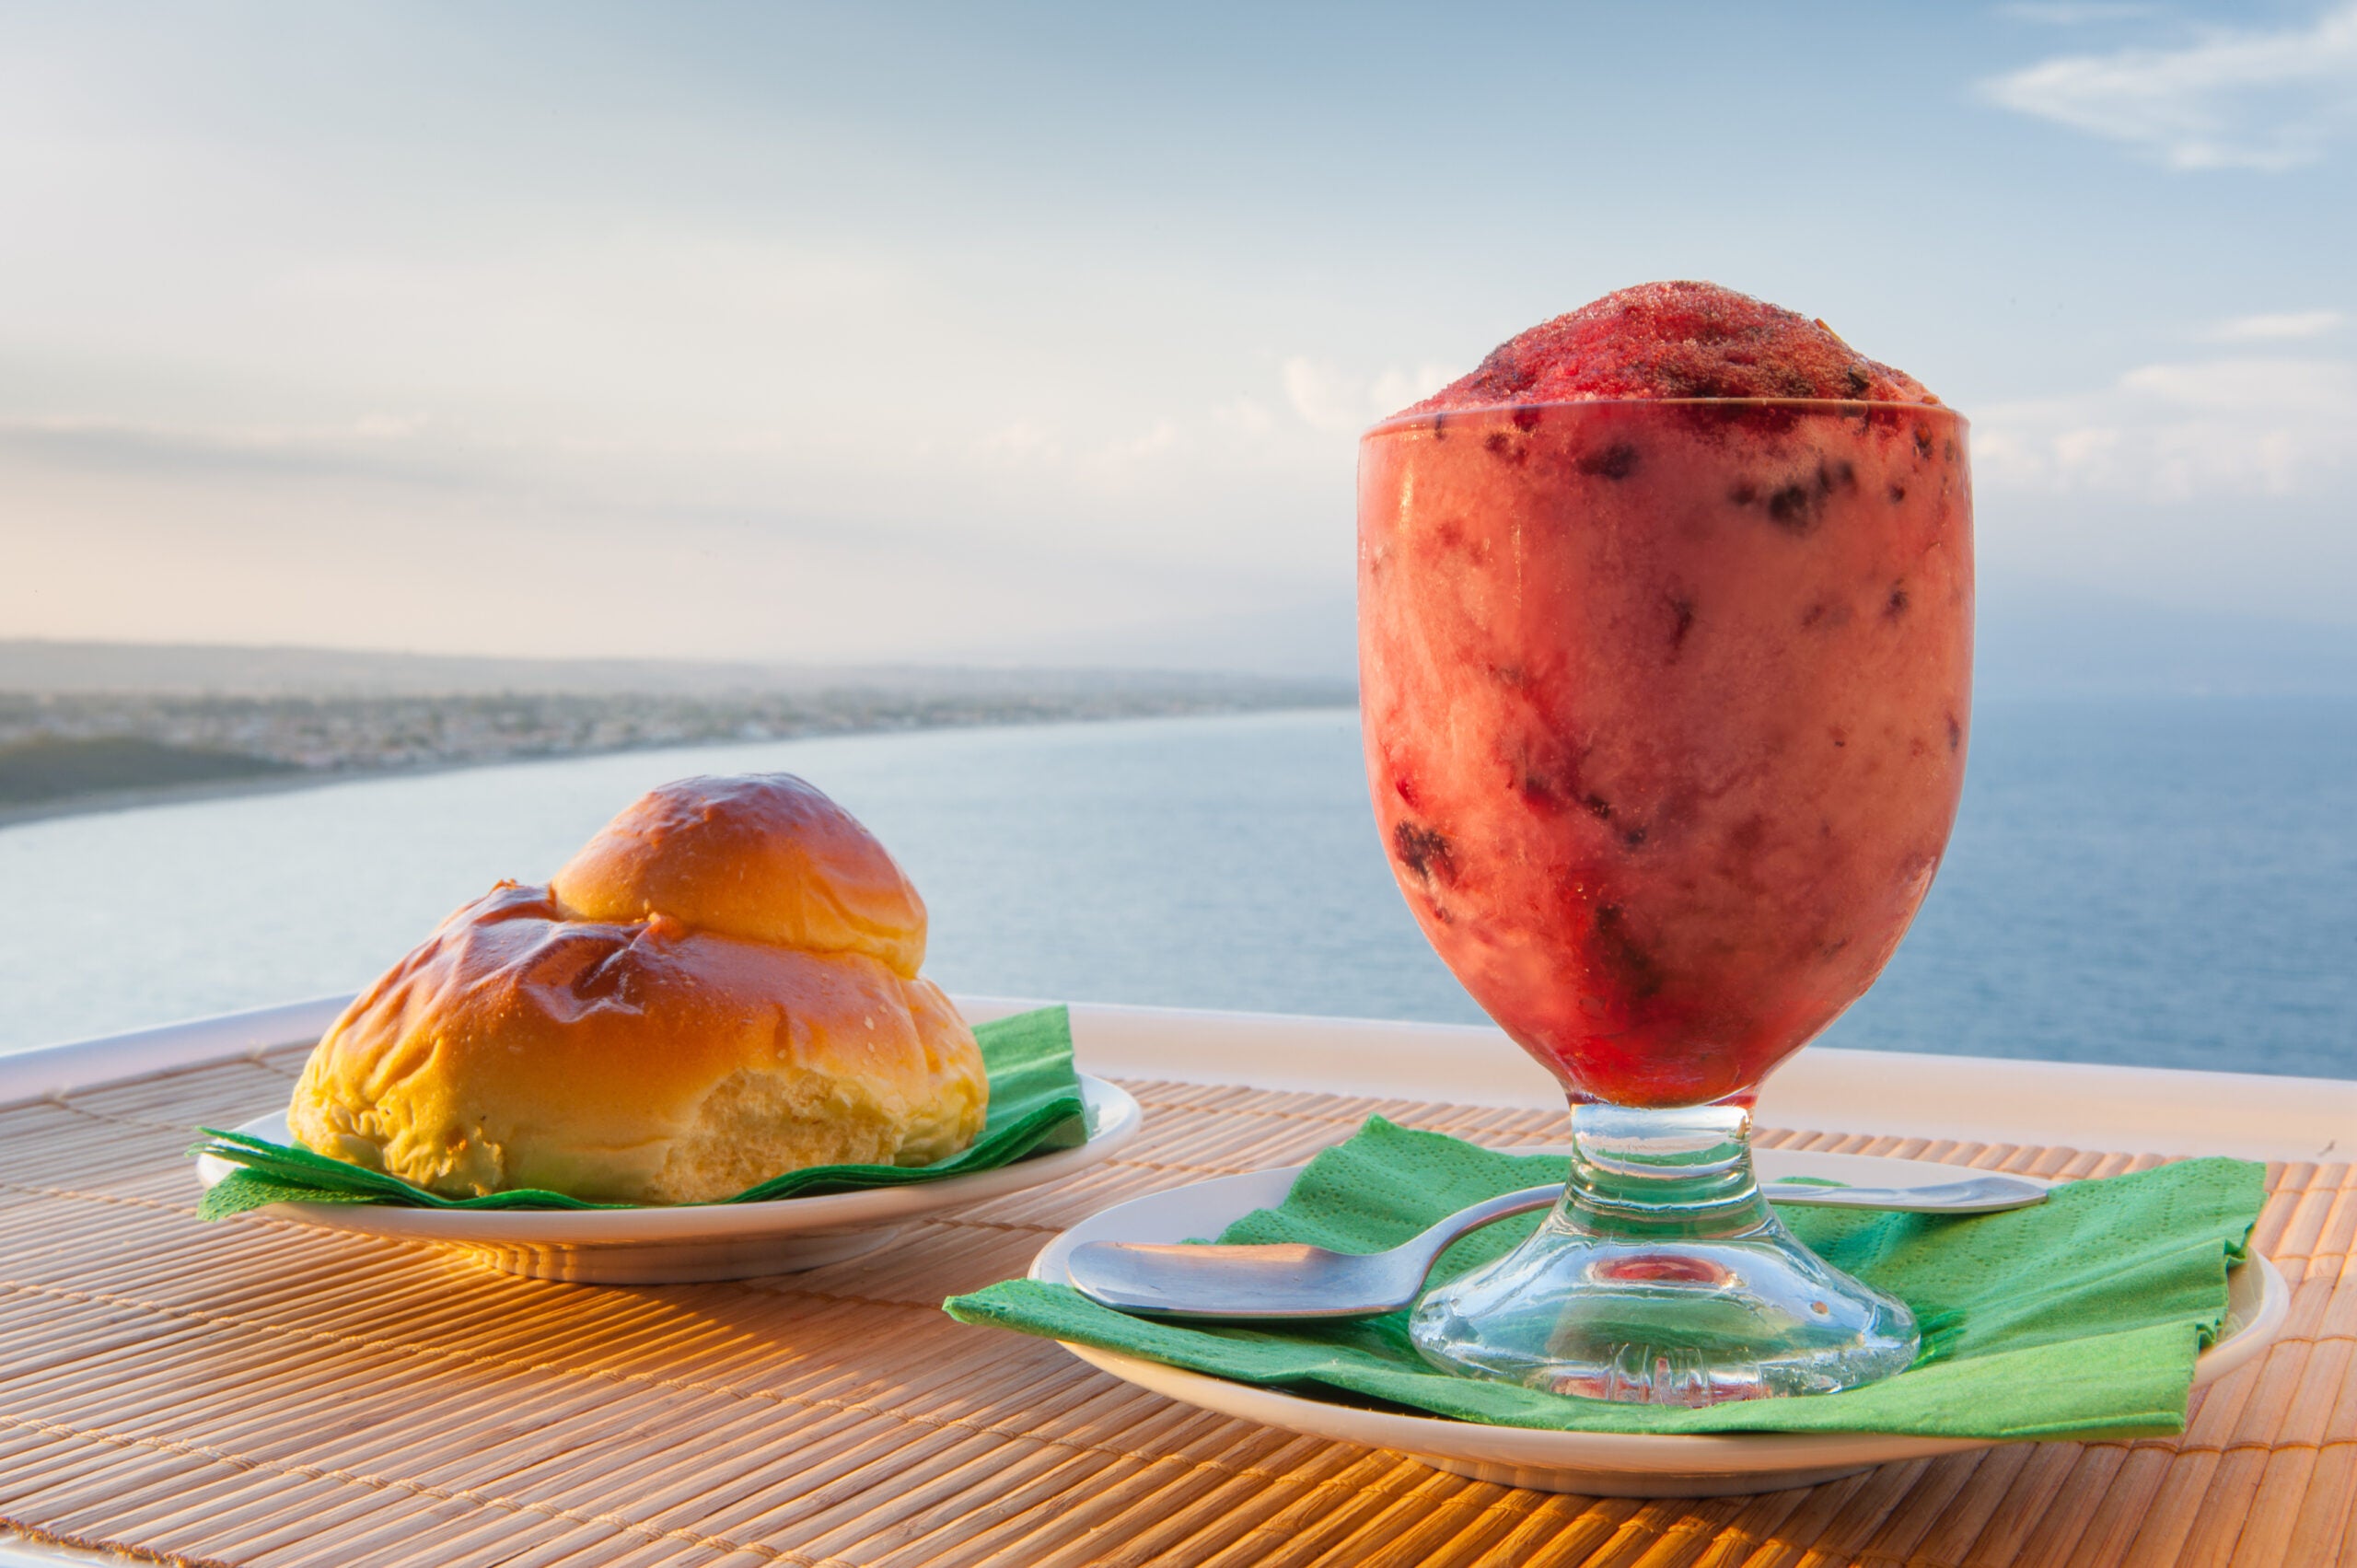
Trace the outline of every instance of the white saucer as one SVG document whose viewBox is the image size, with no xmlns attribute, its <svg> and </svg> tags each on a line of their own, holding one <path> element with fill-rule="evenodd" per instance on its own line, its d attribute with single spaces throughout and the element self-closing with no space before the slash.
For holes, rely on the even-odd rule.
<svg viewBox="0 0 2357 1568">
<path fill-rule="evenodd" d="M 1066 1343 L 1074 1354 L 1115 1376 L 1188 1404 L 1307 1434 L 1399 1451 L 1437 1468 L 1498 1484 L 1591 1495 L 1643 1497 L 1725 1495 L 1813 1485 L 1884 1463 L 1991 1447 L 1992 1440 L 1861 1434 L 1615 1434 L 1505 1427 L 1356 1408 L 1197 1373 L 1091 1347 Z M 1069 1284 L 1065 1261 L 1074 1247 L 1091 1239 L 1171 1242 L 1211 1237 L 1245 1214 L 1281 1203 L 1303 1167 L 1206 1180 L 1112 1206 L 1053 1239 L 1033 1262 L 1030 1278 Z M 2196 1387 L 2222 1377 L 2257 1356 L 2278 1334 L 2288 1312 L 2289 1290 L 2274 1265 L 2255 1254 L 2229 1274 L 2230 1309 L 2219 1340 L 2196 1361 Z M 1909 1159 L 1760 1150 L 1756 1158 L 1761 1179 L 1817 1176 L 1856 1185 L 1917 1185 L 1955 1178 L 1956 1167 Z"/>
<path fill-rule="evenodd" d="M 1144 1112 L 1130 1093 L 1084 1073 L 1080 1081 L 1090 1134 L 1082 1145 L 1039 1154 L 993 1169 L 933 1181 L 761 1202 L 596 1210 L 447 1210 L 384 1204 L 284 1202 L 254 1212 L 330 1229 L 399 1240 L 445 1245 L 488 1268 L 539 1278 L 600 1283 L 667 1283 L 744 1278 L 805 1270 L 856 1256 L 888 1241 L 900 1222 L 1053 1182 L 1107 1159 L 1139 1132 Z M 292 1142 L 284 1113 L 256 1119 L 235 1131 L 284 1144 Z M 208 1155 L 198 1159 L 198 1177 L 208 1189 L 238 1167 Z"/>
</svg>

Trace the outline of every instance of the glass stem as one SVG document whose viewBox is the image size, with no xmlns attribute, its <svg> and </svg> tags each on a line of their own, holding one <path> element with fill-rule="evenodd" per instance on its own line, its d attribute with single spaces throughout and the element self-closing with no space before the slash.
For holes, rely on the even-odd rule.
<svg viewBox="0 0 2357 1568">
<path fill-rule="evenodd" d="M 1663 1109 L 1634 1109 L 1598 1103 L 1573 1103 L 1571 1172 L 1557 1222 L 1577 1232 L 1602 1237 L 1649 1239 L 1736 1237 L 1772 1229 L 1775 1222 L 1754 1177 L 1749 1142 L 1750 1116 L 1747 1109 L 1728 1104 Z"/>
</svg>

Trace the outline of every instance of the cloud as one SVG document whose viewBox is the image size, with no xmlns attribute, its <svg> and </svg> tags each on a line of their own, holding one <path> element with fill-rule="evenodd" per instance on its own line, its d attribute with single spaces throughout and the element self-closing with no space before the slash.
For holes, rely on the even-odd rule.
<svg viewBox="0 0 2357 1568">
<path fill-rule="evenodd" d="M 1023 417 L 989 428 L 963 444 L 974 476 L 1025 484 L 1033 503 L 1049 486 L 1086 500 L 1098 516 L 1109 500 L 1132 504 L 1146 488 L 1175 495 L 1174 484 L 1197 486 L 1220 481 L 1248 485 L 1272 495 L 1271 485 L 1295 487 L 1295 494 L 1314 494 L 1347 473 L 1348 456 L 1338 457 L 1337 436 L 1353 436 L 1448 383 L 1455 372 L 1439 362 L 1353 372 L 1327 360 L 1295 354 L 1276 366 L 1276 384 L 1124 426 L 1069 411 L 1054 422 Z"/>
<path fill-rule="evenodd" d="M 52 465 L 130 474 L 235 474 L 255 479 L 366 479 L 439 486 L 472 482 L 483 472 L 482 456 L 447 440 L 426 440 L 430 423 L 422 416 L 371 413 L 343 424 L 199 426 L 64 416 L 0 419 L 0 454 Z"/>
<path fill-rule="evenodd" d="M 985 433 L 971 443 L 972 452 L 986 460 L 1022 465 L 1053 462 L 1062 458 L 1063 444 L 1051 432 L 1034 421 L 1018 421 Z"/>
<path fill-rule="evenodd" d="M 2233 318 L 2215 324 L 2203 334 L 2208 341 L 2224 343 L 2305 341 L 2324 336 L 2342 326 L 2348 318 L 2340 310 L 2321 309 L 2300 312 L 2267 313 Z"/>
<path fill-rule="evenodd" d="M 1025 483 L 1036 486 L 1051 474 L 1058 482 L 1097 496 L 1128 486 L 1191 446 L 1190 432 L 1178 421 L 1163 416 L 1137 434 L 1094 440 L 1076 439 L 1034 421 L 1018 421 L 992 430 L 969 444 L 969 450 L 987 469 L 1018 475 Z"/>
<path fill-rule="evenodd" d="M 1982 95 L 2002 107 L 2130 145 L 2177 169 L 2247 168 L 2280 170 L 2316 162 L 2330 142 L 2357 125 L 2357 2 L 2325 12 L 2309 27 L 2271 31 L 2210 31 L 2189 45 L 2174 49 L 2133 48 L 2107 53 L 2059 56 L 1980 84 Z"/>
<path fill-rule="evenodd" d="M 1256 440 L 1267 437 L 1276 429 L 1276 418 L 1267 406 L 1257 398 L 1244 396 L 1214 407 L 1211 413 L 1213 424 L 1224 432 Z"/>
<path fill-rule="evenodd" d="M 2353 464 L 2349 431 L 2357 425 L 2357 361 L 2253 357 L 2146 366 L 2129 371 L 2104 391 L 1987 408 L 1974 421 L 1973 447 L 1975 469 L 1985 483 L 2058 494 L 2108 495 L 2157 503 L 2315 494 Z"/>
<path fill-rule="evenodd" d="M 1286 398 L 1299 418 L 1320 431 L 1354 434 L 1439 389 L 1455 377 L 1446 366 L 1428 362 L 1414 368 L 1388 367 L 1371 377 L 1354 375 L 1324 361 L 1297 356 L 1285 359 L 1281 368 Z"/>
<path fill-rule="evenodd" d="M 1102 451 L 1104 459 L 1117 465 L 1150 460 L 1177 450 L 1184 444 L 1185 437 L 1178 423 L 1167 418 L 1155 420 L 1150 429 L 1139 436 L 1112 443 Z"/>
</svg>

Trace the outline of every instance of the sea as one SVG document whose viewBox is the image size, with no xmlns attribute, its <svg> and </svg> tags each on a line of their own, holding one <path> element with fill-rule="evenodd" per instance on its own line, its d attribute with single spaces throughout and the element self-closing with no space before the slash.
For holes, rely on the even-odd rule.
<svg viewBox="0 0 2357 1568">
<path fill-rule="evenodd" d="M 862 817 L 900 858 L 931 906 L 930 973 L 956 993 L 1457 1022 L 1482 1016 L 1423 943 L 1391 881 L 1367 803 L 1351 710 L 901 732 L 626 753 L 339 782 L 317 787 L 52 818 L 0 827 L 0 889 L 11 919 L 0 950 L 0 1051 L 360 988 L 447 912 L 503 877 L 541 881 L 618 808 L 653 784 L 691 773 L 787 769 L 812 780 Z M 2357 1078 L 2357 700 L 2190 698 L 1990 701 L 1977 708 L 1965 801 L 1947 860 L 1912 930 L 1879 983 L 1822 1038 L 1850 1047 Z"/>
</svg>

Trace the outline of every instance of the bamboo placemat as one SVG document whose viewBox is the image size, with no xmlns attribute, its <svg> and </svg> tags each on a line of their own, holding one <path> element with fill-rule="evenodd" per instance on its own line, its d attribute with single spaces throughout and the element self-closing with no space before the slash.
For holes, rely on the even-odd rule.
<svg viewBox="0 0 2357 1568">
<path fill-rule="evenodd" d="M 2264 1361 L 2208 1392 L 2182 1438 L 2122 1444 L 2018 1446 L 1886 1468 L 1809 1490 L 1718 1500 L 1636 1502 L 1549 1495 L 1466 1481 L 1387 1454 L 1271 1431 L 1168 1402 L 1088 1369 L 1049 1342 L 955 1325 L 938 1301 L 1018 1271 L 1053 1231 L 1111 1202 L 1199 1178 L 1300 1161 L 1374 1112 L 1508 1147 L 1560 1137 L 1558 1115 L 1141 1082 L 1148 1130 L 1122 1158 L 1064 1185 L 910 1227 L 886 1252 L 818 1272 L 733 1284 L 608 1289 L 509 1279 L 433 1252 L 254 1218 L 202 1226 L 185 1147 L 193 1124 L 230 1125 L 283 1103 L 302 1051 L 291 1051 L 0 1109 L 0 1524 L 42 1538 L 199 1563 L 533 1568 L 547 1564 L 1610 1564 L 1631 1568 L 1874 1564 L 2356 1564 L 2357 1276 L 2349 1264 L 2357 1199 L 2347 1165 L 2278 1167 L 2257 1239 L 2295 1288 L 2290 1330 Z M 1771 1132 L 1762 1141 L 2077 1177 L 2152 1164 L 2125 1155 Z"/>
</svg>

